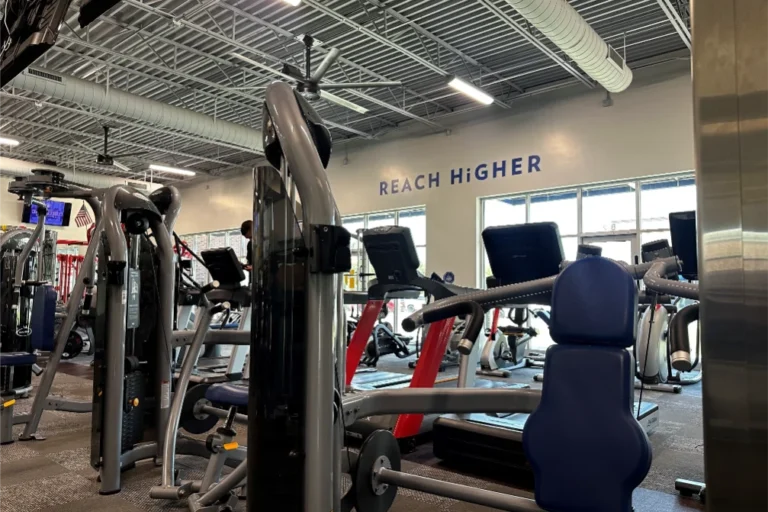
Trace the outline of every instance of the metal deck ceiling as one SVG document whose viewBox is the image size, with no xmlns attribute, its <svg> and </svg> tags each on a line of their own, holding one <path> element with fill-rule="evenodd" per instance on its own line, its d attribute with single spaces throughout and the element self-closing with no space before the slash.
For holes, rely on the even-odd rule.
<svg viewBox="0 0 768 512">
<path fill-rule="evenodd" d="M 62 28 L 58 43 L 35 66 L 112 86 L 139 95 L 259 129 L 264 87 L 277 76 L 232 56 L 233 51 L 279 71 L 282 62 L 303 65 L 301 34 L 310 33 L 319 41 L 314 56 L 317 63 L 332 46 L 341 49 L 342 57 L 324 79 L 337 82 L 389 80 L 401 80 L 404 87 L 333 93 L 370 110 L 364 115 L 321 99 L 313 104 L 328 123 L 336 140 L 352 137 L 374 138 L 405 123 L 421 123 L 426 129 L 440 131 L 444 117 L 480 107 L 447 87 L 447 75 L 456 74 L 494 95 L 498 102 L 488 109 L 512 108 L 513 103 L 550 86 L 591 86 L 589 77 L 575 77 L 541 50 L 541 45 L 555 52 L 560 60 L 568 58 L 527 24 L 505 0 L 303 0 L 297 8 L 278 0 L 126 0 L 85 30 L 77 26 L 78 1 L 72 3 L 69 20 Z M 60 165 L 110 175 L 142 178 L 149 162 L 163 163 L 214 175 L 250 166 L 260 155 L 229 144 L 212 141 L 7 87 L 1 95 L 0 133 L 24 141 L 14 149 L 2 148 L 1 154 L 34 161 L 55 160 Z M 629 64 L 687 48 L 656 0 L 570 0 L 571 4 L 602 37 L 626 58 Z M 132 172 L 95 165 L 96 153 L 101 150 L 102 123 L 113 126 L 110 154 L 147 152 L 138 156 L 120 159 Z M 671 0 L 684 22 L 689 20 L 687 0 Z M 178 178 L 158 175 L 153 178 L 162 181 Z"/>
</svg>

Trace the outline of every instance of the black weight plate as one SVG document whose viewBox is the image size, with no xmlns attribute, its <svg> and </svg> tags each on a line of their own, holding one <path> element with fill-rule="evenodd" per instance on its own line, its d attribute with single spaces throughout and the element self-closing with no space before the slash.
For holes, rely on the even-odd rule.
<svg viewBox="0 0 768 512">
<path fill-rule="evenodd" d="M 77 356 L 82 352 L 84 344 L 83 340 L 79 333 L 73 330 L 71 331 L 65 344 L 64 350 L 62 354 L 62 359 L 66 360 L 71 359 Z"/>
<path fill-rule="evenodd" d="M 392 470 L 397 471 L 401 470 L 400 452 L 397 440 L 389 430 L 377 430 L 368 437 L 361 446 L 353 479 L 356 503 L 356 510 L 368 512 L 385 512 L 389 510 L 397 494 L 397 486 L 391 485 L 381 494 L 377 495 L 373 490 L 372 473 L 380 457 L 385 456 L 389 461 Z"/>
<path fill-rule="evenodd" d="M 194 409 L 196 404 L 201 400 L 205 400 L 205 395 L 209 385 L 205 384 L 197 384 L 188 389 L 184 397 L 180 419 L 180 427 L 192 434 L 202 434 L 209 431 L 215 427 L 219 420 L 216 416 L 207 414 L 201 415 L 195 415 Z"/>
</svg>

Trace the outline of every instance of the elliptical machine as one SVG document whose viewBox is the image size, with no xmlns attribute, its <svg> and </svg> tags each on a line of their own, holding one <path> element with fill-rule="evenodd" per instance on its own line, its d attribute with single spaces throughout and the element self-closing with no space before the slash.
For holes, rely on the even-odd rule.
<svg viewBox="0 0 768 512">
<path fill-rule="evenodd" d="M 507 317 L 514 325 L 498 327 L 499 310 L 494 311 L 494 318 L 490 333 L 480 357 L 480 368 L 475 372 L 479 375 L 507 378 L 511 375 L 511 371 L 522 368 L 536 366 L 536 362 L 527 357 L 529 341 L 539 333 L 533 327 L 525 327 L 529 319 L 529 310 L 524 307 L 515 307 L 509 309 Z"/>
<path fill-rule="evenodd" d="M 697 342 L 692 361 L 688 342 L 689 336 L 687 330 L 689 325 L 698 319 L 698 303 L 655 293 L 641 295 L 640 318 L 636 348 L 637 374 L 636 388 L 643 388 L 661 392 L 682 393 L 682 386 L 696 384 L 702 380 L 702 372 L 700 367 L 701 357 L 701 345 Z M 673 240 L 678 240 L 676 249 L 685 251 L 686 258 L 683 262 L 682 277 L 692 280 L 697 276 L 685 262 L 695 258 L 695 214 L 691 212 L 670 213 L 670 224 Z M 677 250 L 673 251 L 666 239 L 642 244 L 641 253 L 644 263 L 676 255 Z M 681 343 L 685 343 L 687 350 L 677 350 Z M 684 246 L 693 244 L 693 254 Z"/>
</svg>

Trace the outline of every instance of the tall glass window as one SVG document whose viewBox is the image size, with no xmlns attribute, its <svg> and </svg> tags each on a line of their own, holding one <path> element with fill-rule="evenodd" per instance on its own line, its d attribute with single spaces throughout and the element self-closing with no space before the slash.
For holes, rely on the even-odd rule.
<svg viewBox="0 0 768 512">
<path fill-rule="evenodd" d="M 585 233 L 599 233 L 635 230 L 637 213 L 635 183 L 618 185 L 599 186 L 582 189 L 582 226 L 581 231 Z"/>
<path fill-rule="evenodd" d="M 542 222 L 554 222 L 558 225 L 559 231 L 561 236 L 568 235 L 576 235 L 578 232 L 578 204 L 576 191 L 564 191 L 558 192 L 533 195 L 530 196 L 530 215 L 529 222 L 533 223 Z"/>
</svg>

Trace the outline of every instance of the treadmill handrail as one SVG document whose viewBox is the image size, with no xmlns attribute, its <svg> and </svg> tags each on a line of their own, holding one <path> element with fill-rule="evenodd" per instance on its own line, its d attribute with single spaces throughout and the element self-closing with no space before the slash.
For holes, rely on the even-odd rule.
<svg viewBox="0 0 768 512">
<path fill-rule="evenodd" d="M 405 331 L 410 332 L 425 324 L 424 316 L 427 312 L 430 321 L 434 322 L 452 316 L 450 308 L 457 303 L 472 301 L 477 303 L 486 310 L 493 306 L 526 303 L 523 299 L 551 291 L 558 275 L 544 278 L 472 292 L 432 302 L 403 320 L 402 326 Z M 679 264 L 676 256 L 638 265 L 631 265 L 618 261 L 634 278 L 642 278 L 655 264 L 658 271 L 665 275 L 676 272 Z M 564 268 L 572 262 L 564 262 L 563 267 Z"/>
<path fill-rule="evenodd" d="M 699 300 L 699 288 L 698 284 L 668 279 L 665 277 L 671 273 L 676 274 L 681 268 L 681 264 L 677 257 L 660 260 L 655 260 L 649 271 L 643 276 L 643 281 L 647 289 L 664 295 L 668 295 L 696 300 Z"/>
</svg>

